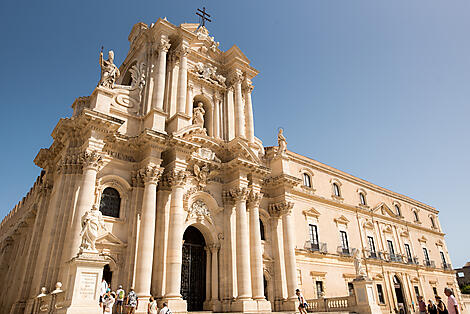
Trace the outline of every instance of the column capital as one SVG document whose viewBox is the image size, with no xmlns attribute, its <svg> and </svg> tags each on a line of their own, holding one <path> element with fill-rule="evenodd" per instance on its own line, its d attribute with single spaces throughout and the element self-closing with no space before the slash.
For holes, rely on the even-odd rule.
<svg viewBox="0 0 470 314">
<path fill-rule="evenodd" d="M 183 57 L 187 57 L 191 50 L 190 46 L 186 44 L 182 44 L 176 49 L 176 53 L 180 58 Z"/>
<path fill-rule="evenodd" d="M 152 183 L 157 184 L 160 177 L 164 169 L 160 167 L 155 165 L 148 165 L 138 170 L 138 175 L 144 183 Z"/>
<path fill-rule="evenodd" d="M 211 244 L 206 247 L 211 251 L 212 254 L 216 254 L 219 249 L 220 249 L 220 245 L 218 244 Z"/>
<path fill-rule="evenodd" d="M 255 192 L 252 190 L 251 189 L 247 199 L 247 203 L 248 209 L 257 208 L 259 207 L 263 194 L 258 192 Z"/>
<path fill-rule="evenodd" d="M 188 178 L 188 174 L 187 171 L 183 170 L 178 170 L 174 169 L 163 175 L 165 176 L 163 178 L 164 183 L 170 187 L 182 187 L 185 185 Z"/>
<path fill-rule="evenodd" d="M 282 216 L 290 214 L 294 205 L 294 203 L 292 202 L 282 201 L 275 203 L 271 203 L 268 208 L 269 214 L 273 217 L 278 218 Z"/>
<path fill-rule="evenodd" d="M 168 38 L 161 37 L 158 43 L 157 50 L 159 52 L 163 52 L 167 53 L 169 50 L 171 46 L 170 42 Z"/>
<path fill-rule="evenodd" d="M 101 154 L 97 151 L 95 150 L 91 150 L 93 151 L 86 151 L 81 154 L 79 158 L 79 160 L 82 164 L 83 170 L 88 169 L 92 169 L 96 171 L 100 170 L 104 164 L 103 158 Z"/>
<path fill-rule="evenodd" d="M 248 197 L 249 191 L 247 188 L 243 188 L 237 187 L 239 188 L 234 188 L 229 191 L 230 195 L 236 203 L 237 202 L 242 202 L 246 201 Z"/>
<path fill-rule="evenodd" d="M 236 69 L 230 73 L 229 76 L 229 86 L 238 85 L 242 86 L 241 85 L 244 79 L 244 75 L 242 71 L 238 69 Z"/>
</svg>

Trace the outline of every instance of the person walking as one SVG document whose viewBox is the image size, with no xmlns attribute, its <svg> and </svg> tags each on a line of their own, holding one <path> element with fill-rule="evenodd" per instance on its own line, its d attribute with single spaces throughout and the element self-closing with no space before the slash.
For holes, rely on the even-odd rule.
<svg viewBox="0 0 470 314">
<path fill-rule="evenodd" d="M 429 314 L 437 314 L 437 308 L 433 301 L 430 299 L 429 298 L 428 303 L 427 309 Z"/>
<path fill-rule="evenodd" d="M 159 314 L 172 314 L 171 310 L 168 307 L 167 303 L 165 301 L 163 304 L 162 310 L 161 308 Z"/>
<path fill-rule="evenodd" d="M 106 314 L 111 314 L 113 310 L 113 307 L 115 302 L 116 294 L 113 292 L 109 291 L 104 295 L 103 300 L 103 313 Z"/>
<path fill-rule="evenodd" d="M 147 313 L 150 314 L 157 314 L 157 303 L 155 299 L 151 296 L 149 300 L 148 308 Z"/>
<path fill-rule="evenodd" d="M 424 301 L 422 296 L 419 296 L 418 298 L 418 302 L 419 312 L 420 314 L 424 314 L 427 313 L 426 304 Z"/>
<path fill-rule="evenodd" d="M 305 299 L 301 293 L 299 289 L 296 289 L 296 294 L 298 298 L 299 303 L 299 307 L 298 308 L 301 314 L 307 314 L 307 307 L 308 305 Z"/>
<path fill-rule="evenodd" d="M 444 303 L 441 298 L 442 297 L 436 296 L 435 299 L 436 299 L 436 303 L 437 313 L 440 314 L 448 314 L 447 308 L 446 307 Z"/>
<path fill-rule="evenodd" d="M 447 308 L 449 314 L 460 314 L 458 303 L 453 293 L 452 289 L 448 288 L 445 288 L 444 291 L 445 295 L 448 297 Z"/>
<path fill-rule="evenodd" d="M 138 306 L 138 298 L 133 288 L 131 288 L 127 296 L 127 305 L 129 309 L 128 312 L 128 314 L 135 314 L 136 309 Z"/>
<path fill-rule="evenodd" d="M 101 283 L 100 286 L 99 304 L 100 308 L 102 308 L 104 311 L 103 298 L 105 294 L 106 294 L 108 289 L 108 285 L 105 279 L 103 278 Z"/>
<path fill-rule="evenodd" d="M 122 285 L 119 285 L 118 290 L 116 290 L 116 313 L 118 314 L 122 314 L 123 312 L 124 301 L 125 295 L 125 291 L 122 287 Z"/>
</svg>

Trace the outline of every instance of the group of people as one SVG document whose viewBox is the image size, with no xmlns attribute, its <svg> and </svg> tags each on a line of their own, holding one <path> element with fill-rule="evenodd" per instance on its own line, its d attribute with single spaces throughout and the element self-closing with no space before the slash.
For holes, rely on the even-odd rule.
<svg viewBox="0 0 470 314">
<path fill-rule="evenodd" d="M 418 301 L 419 313 L 438 314 L 460 314 L 460 310 L 456 299 L 451 288 L 445 288 L 444 293 L 447 297 L 447 307 L 440 296 L 435 295 L 435 304 L 431 298 L 426 306 L 426 304 L 423 297 L 421 296 L 418 297 Z"/>
<path fill-rule="evenodd" d="M 100 293 L 99 304 L 102 309 L 104 314 L 112 313 L 121 314 L 135 314 L 136 310 L 138 307 L 139 301 L 138 297 L 133 288 L 130 289 L 126 296 L 126 294 L 121 284 L 116 291 L 112 291 L 109 286 L 107 282 L 103 278 L 100 288 Z M 158 313 L 157 302 L 153 297 L 150 297 L 147 309 L 147 314 L 172 314 L 166 303 L 163 303 L 163 306 Z"/>
</svg>

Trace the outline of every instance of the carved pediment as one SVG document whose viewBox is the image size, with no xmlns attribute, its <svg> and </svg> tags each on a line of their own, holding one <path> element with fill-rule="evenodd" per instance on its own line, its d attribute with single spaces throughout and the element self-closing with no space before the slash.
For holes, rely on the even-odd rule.
<svg viewBox="0 0 470 314">
<path fill-rule="evenodd" d="M 402 229 L 400 233 L 400 236 L 403 237 L 409 237 L 409 233 L 408 230 L 404 229 Z"/>
<path fill-rule="evenodd" d="M 382 202 L 373 209 L 372 212 L 378 212 L 382 214 L 383 215 L 387 215 L 391 217 L 396 218 L 397 216 L 386 204 Z"/>
<path fill-rule="evenodd" d="M 228 147 L 227 147 L 234 156 L 236 158 L 240 158 L 255 164 L 259 165 L 261 162 L 256 153 L 248 146 L 246 142 L 238 138 L 236 138 L 229 143 L 228 142 Z"/>
<path fill-rule="evenodd" d="M 383 232 L 386 233 L 393 233 L 392 227 L 389 225 L 385 225 L 382 229 Z"/>
<path fill-rule="evenodd" d="M 374 226 L 372 222 L 368 220 L 365 220 L 363 224 L 363 227 L 366 229 L 374 229 Z"/>
<path fill-rule="evenodd" d="M 122 241 L 116 236 L 111 233 L 112 232 L 107 231 L 96 239 L 96 247 L 125 247 L 128 245 Z"/>
<path fill-rule="evenodd" d="M 384 279 L 383 275 L 379 273 L 375 275 L 373 275 L 372 279 L 378 281 L 380 281 Z"/>
<path fill-rule="evenodd" d="M 419 238 L 418 239 L 419 243 L 420 242 L 426 243 L 427 241 L 427 239 L 424 235 Z"/>
<path fill-rule="evenodd" d="M 444 246 L 444 242 L 440 239 L 437 241 L 436 241 L 435 245 L 438 246 Z"/>
<path fill-rule="evenodd" d="M 350 221 L 343 215 L 342 215 L 339 217 L 334 219 L 334 221 L 338 224 L 343 224 L 347 225 Z"/>
<path fill-rule="evenodd" d="M 304 210 L 303 213 L 307 219 L 308 216 L 309 217 L 318 218 L 320 216 L 320 212 L 319 212 L 314 208 L 313 207 L 307 210 Z"/>
</svg>

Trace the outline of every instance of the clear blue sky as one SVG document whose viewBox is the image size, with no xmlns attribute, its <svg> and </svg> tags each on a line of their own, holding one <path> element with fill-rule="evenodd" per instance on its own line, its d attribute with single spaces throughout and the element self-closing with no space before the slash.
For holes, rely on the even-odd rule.
<svg viewBox="0 0 470 314">
<path fill-rule="evenodd" d="M 470 2 L 461 0 L 449 1 L 435 0 L 351 1 L 321 0 L 295 1 L 56 1 L 22 1 L 2 0 L 0 4 L 1 49 L 0 102 L 3 111 L 0 115 L 0 131 L 2 135 L 0 216 L 4 216 L 29 189 L 40 170 L 32 162 L 40 148 L 51 145 L 50 133 L 60 118 L 72 115 L 70 106 L 76 97 L 91 94 L 99 77 L 98 55 L 101 44 L 115 51 L 117 63 L 121 63 L 128 50 L 127 37 L 134 23 L 141 21 L 150 24 L 165 15 L 171 23 L 196 22 L 195 9 L 204 5 L 214 17 L 208 28 L 224 51 L 236 43 L 252 61 L 252 65 L 261 72 L 254 82 L 255 88 L 253 98 L 256 132 L 266 146 L 276 145 L 276 128 L 283 126 L 289 143 L 288 148 L 372 182 L 434 206 L 439 210 L 453 264 L 458 267 L 470 260 L 470 246 L 468 242 L 470 215 L 469 194 L 470 156 L 469 138 L 470 130 Z"/>
</svg>

